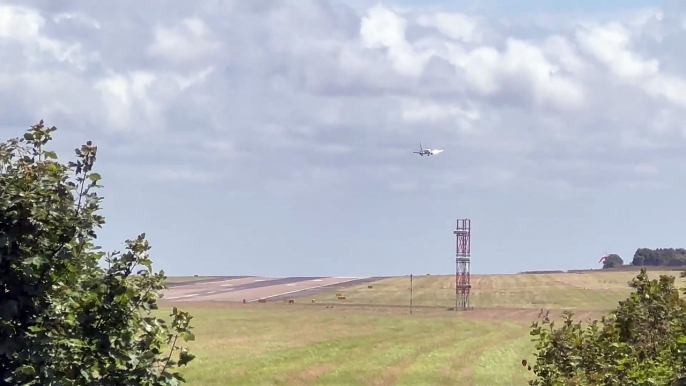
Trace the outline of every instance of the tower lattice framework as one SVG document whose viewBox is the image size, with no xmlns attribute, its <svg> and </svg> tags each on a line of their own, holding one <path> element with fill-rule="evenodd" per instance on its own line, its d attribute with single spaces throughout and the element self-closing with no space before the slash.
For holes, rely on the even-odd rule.
<svg viewBox="0 0 686 386">
<path fill-rule="evenodd" d="M 471 265 L 470 250 L 471 228 L 471 219 L 458 219 L 456 229 L 454 233 L 456 236 L 456 303 L 455 310 L 465 310 L 470 308 L 470 296 L 471 284 L 470 271 Z"/>
</svg>

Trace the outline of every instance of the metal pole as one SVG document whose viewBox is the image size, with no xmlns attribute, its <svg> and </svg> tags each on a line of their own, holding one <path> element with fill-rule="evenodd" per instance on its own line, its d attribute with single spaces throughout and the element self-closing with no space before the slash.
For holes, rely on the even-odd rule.
<svg viewBox="0 0 686 386">
<path fill-rule="evenodd" d="M 410 313 L 412 314 L 413 295 L 413 276 L 411 273 L 410 278 L 411 286 L 410 290 L 411 294 L 410 299 Z"/>
<path fill-rule="evenodd" d="M 459 299 L 458 292 L 458 278 L 459 264 L 457 258 L 456 259 L 456 267 L 455 286 L 456 291 L 455 294 L 455 311 L 458 311 L 458 297 Z"/>
</svg>

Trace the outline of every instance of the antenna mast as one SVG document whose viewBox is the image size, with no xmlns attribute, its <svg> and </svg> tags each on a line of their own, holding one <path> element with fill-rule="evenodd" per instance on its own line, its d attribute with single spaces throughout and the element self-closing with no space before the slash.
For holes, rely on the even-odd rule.
<svg viewBox="0 0 686 386">
<path fill-rule="evenodd" d="M 470 292 L 471 288 L 470 273 L 471 264 L 470 253 L 471 223 L 471 219 L 458 219 L 456 230 L 453 232 L 456 236 L 456 303 L 455 310 L 466 310 L 470 308 Z"/>
</svg>

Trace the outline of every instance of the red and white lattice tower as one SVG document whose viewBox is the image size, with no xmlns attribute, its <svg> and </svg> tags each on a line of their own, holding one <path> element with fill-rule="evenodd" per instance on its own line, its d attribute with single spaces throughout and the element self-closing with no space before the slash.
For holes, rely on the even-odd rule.
<svg viewBox="0 0 686 386">
<path fill-rule="evenodd" d="M 457 219 L 457 229 L 453 232 L 456 236 L 456 311 L 461 309 L 464 310 L 469 309 L 470 306 L 469 299 L 471 287 L 470 274 L 470 264 L 471 266 L 470 251 L 471 223 L 471 219 Z"/>
</svg>

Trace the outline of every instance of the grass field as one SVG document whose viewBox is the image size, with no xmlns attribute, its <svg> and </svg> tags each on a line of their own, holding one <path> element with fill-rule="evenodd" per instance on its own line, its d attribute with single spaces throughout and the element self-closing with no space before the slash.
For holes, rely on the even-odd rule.
<svg viewBox="0 0 686 386">
<path fill-rule="evenodd" d="M 625 297 L 631 292 L 627 283 L 638 273 L 629 271 L 606 272 L 498 275 L 480 275 L 472 277 L 471 301 L 475 308 L 500 308 L 606 310 L 614 308 L 618 300 Z M 410 277 L 397 277 L 353 287 L 331 290 L 313 297 L 321 303 L 383 305 L 408 305 L 410 300 Z M 413 278 L 412 300 L 414 305 L 423 306 L 450 307 L 454 306 L 455 300 L 454 276 L 419 276 Z M 678 284 L 683 287 L 686 282 L 678 277 L 680 272 L 670 271 L 648 271 L 650 277 L 666 274 L 676 276 Z M 313 296 L 297 298 L 295 302 L 309 302 Z M 337 293 L 344 295 L 346 300 L 337 300 Z"/>
<path fill-rule="evenodd" d="M 409 278 L 395 278 L 373 283 L 373 290 L 363 286 L 345 289 L 346 301 L 337 301 L 334 293 L 318 296 L 317 304 L 311 304 L 309 299 L 298 299 L 294 305 L 277 302 L 263 304 L 244 304 L 189 302 L 178 305 L 192 313 L 197 340 L 189 345 L 198 358 L 184 371 L 190 385 L 409 385 L 526 385 L 528 374 L 520 364 L 522 358 L 533 359 L 533 344 L 528 333 L 532 321 L 536 320 L 540 308 L 554 309 L 550 315 L 558 317 L 562 308 L 574 308 L 581 318 L 599 317 L 629 293 L 627 283 L 637 272 L 605 273 L 476 276 L 473 280 L 475 310 L 466 312 L 449 312 L 442 308 L 417 308 L 411 316 L 407 307 L 381 307 L 376 304 L 405 304 L 404 296 L 393 294 L 398 289 L 409 288 Z M 416 304 L 451 305 L 455 290 L 449 288 L 452 277 L 420 277 L 415 280 Z M 325 305 L 325 301 L 347 303 L 353 306 Z M 649 272 L 652 279 L 660 272 Z"/>
<path fill-rule="evenodd" d="M 200 356 L 184 373 L 191 385 L 474 385 L 525 385 L 527 374 L 519 363 L 523 357 L 530 357 L 532 344 L 527 333 L 530 320 L 484 320 L 448 312 L 418 311 L 410 315 L 406 311 L 348 308 L 327 308 L 298 305 L 194 305 L 187 308 L 195 316 L 196 340 L 189 347 Z"/>
</svg>

